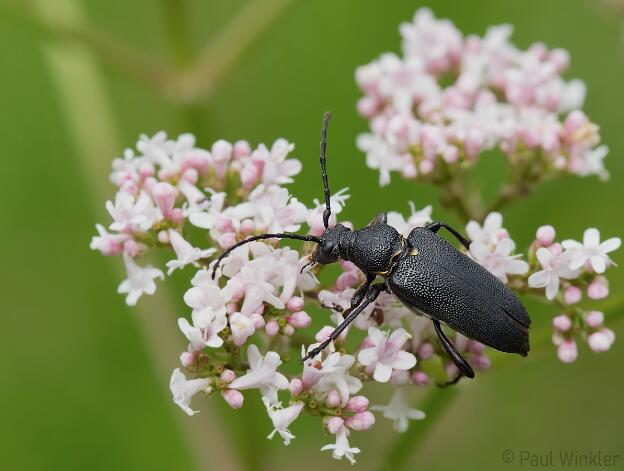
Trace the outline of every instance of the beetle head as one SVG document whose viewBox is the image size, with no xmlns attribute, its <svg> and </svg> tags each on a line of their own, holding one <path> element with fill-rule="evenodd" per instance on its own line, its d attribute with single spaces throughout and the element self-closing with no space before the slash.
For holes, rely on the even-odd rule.
<svg viewBox="0 0 624 471">
<path fill-rule="evenodd" d="M 311 262 L 317 264 L 330 264 L 339 260 L 342 256 L 341 247 L 341 240 L 344 244 L 344 239 L 351 231 L 346 227 L 341 224 L 338 224 L 327 229 L 320 238 L 318 244 L 311 256 Z"/>
</svg>

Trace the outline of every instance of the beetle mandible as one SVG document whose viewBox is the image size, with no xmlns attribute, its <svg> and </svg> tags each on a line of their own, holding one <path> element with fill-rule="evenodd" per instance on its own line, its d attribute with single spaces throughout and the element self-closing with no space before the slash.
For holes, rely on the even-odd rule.
<svg viewBox="0 0 624 471">
<path fill-rule="evenodd" d="M 531 322 L 523 304 L 508 287 L 488 271 L 437 234 L 440 229 L 447 229 L 468 251 L 471 242 L 450 226 L 441 222 L 432 222 L 423 227 L 417 227 L 405 238 L 394 228 L 386 223 L 386 213 L 380 213 L 365 228 L 352 230 L 340 224 L 328 227 L 331 213 L 330 192 L 326 168 L 326 149 L 328 124 L 331 115 L 328 111 L 324 116 L 320 147 L 320 157 L 325 205 L 323 220 L 325 231 L 320 237 L 287 233 L 263 234 L 250 237 L 234 245 L 220 255 L 213 267 L 213 280 L 218 266 L 233 249 L 253 241 L 272 238 L 286 238 L 313 242 L 317 244 L 308 265 L 329 264 L 342 260 L 351 261 L 366 275 L 366 281 L 359 286 L 351 298 L 350 307 L 342 313 L 344 319 L 324 342 L 308 352 L 302 360 L 313 358 L 325 348 L 371 303 L 384 291 L 392 293 L 410 310 L 431 319 L 436 333 L 444 349 L 459 370 L 459 375 L 444 385 L 456 383 L 463 376 L 474 378 L 474 371 L 442 331 L 441 322 L 467 337 L 500 351 L 527 356 L 529 349 L 529 327 Z M 380 283 L 374 283 L 380 277 Z"/>
</svg>

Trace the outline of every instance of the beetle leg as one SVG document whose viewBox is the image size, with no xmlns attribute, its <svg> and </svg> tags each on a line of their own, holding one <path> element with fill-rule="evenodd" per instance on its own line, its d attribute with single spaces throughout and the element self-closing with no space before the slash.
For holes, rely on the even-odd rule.
<svg viewBox="0 0 624 471">
<path fill-rule="evenodd" d="M 425 228 L 435 233 L 437 233 L 440 228 L 444 228 L 448 230 L 467 250 L 470 250 L 470 246 L 471 242 L 470 240 L 466 238 L 448 224 L 440 222 L 433 222 L 426 225 Z"/>
<path fill-rule="evenodd" d="M 361 303 L 369 289 L 372 283 L 375 279 L 377 275 L 371 274 L 366 274 L 366 281 L 361 284 L 356 290 L 353 295 L 350 301 L 350 307 L 342 312 L 343 318 L 346 318 L 353 309 L 354 309 Z"/>
<path fill-rule="evenodd" d="M 463 375 L 469 378 L 474 378 L 475 374 L 472 368 L 456 349 L 443 332 L 439 320 L 432 320 L 436 333 L 442 345 L 452 361 L 456 365 Z"/>
<path fill-rule="evenodd" d="M 381 292 L 386 289 L 385 282 L 372 285 L 367 291 L 364 300 L 356 308 L 351 311 L 341 324 L 336 327 L 326 340 L 316 347 L 308 352 L 302 359 L 302 361 L 315 357 L 340 335 L 345 328 L 371 303 L 374 302 Z"/>
</svg>

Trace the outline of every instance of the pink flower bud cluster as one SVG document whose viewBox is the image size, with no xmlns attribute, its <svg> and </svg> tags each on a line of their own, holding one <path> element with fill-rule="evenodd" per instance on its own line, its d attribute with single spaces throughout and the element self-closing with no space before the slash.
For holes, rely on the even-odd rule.
<svg viewBox="0 0 624 471">
<path fill-rule="evenodd" d="M 507 156 L 511 165 L 525 165 L 531 159 L 544 173 L 609 176 L 602 163 L 608 148 L 601 146 L 597 128 L 580 109 L 585 98 L 585 85 L 579 80 L 565 81 L 562 76 L 569 64 L 569 54 L 561 49 L 548 49 L 543 43 L 535 43 L 526 50 L 519 49 L 510 42 L 512 26 L 504 25 L 489 28 L 483 37 L 472 35 L 464 36 L 449 20 L 437 20 L 429 9 L 420 8 L 411 23 L 401 24 L 402 54 L 386 53 L 376 60 L 357 69 L 356 80 L 364 95 L 356 105 L 360 114 L 370 122 L 370 132 L 358 136 L 357 146 L 366 154 L 367 166 L 379 170 L 381 185 L 389 184 L 391 172 L 399 172 L 404 178 L 440 180 L 447 166 L 472 166 L 482 153 L 497 148 Z"/>
<path fill-rule="evenodd" d="M 622 241 L 617 237 L 600 242 L 600 232 L 593 227 L 585 231 L 582 243 L 572 240 L 557 242 L 555 229 L 551 226 L 541 226 L 536 233 L 536 238 L 530 247 L 529 255 L 535 272 L 528 278 L 528 286 L 532 288 L 545 288 L 546 298 L 556 300 L 564 312 L 553 318 L 553 342 L 557 347 L 558 356 L 562 362 L 574 362 L 578 354 L 576 339 L 583 338 L 593 352 L 600 352 L 608 350 L 616 338 L 613 331 L 603 326 L 604 314 L 599 311 L 587 311 L 580 307 L 584 298 L 591 300 L 600 300 L 606 298 L 610 292 L 608 282 L 603 274 L 613 263 L 608 254 L 620 247 Z"/>
</svg>

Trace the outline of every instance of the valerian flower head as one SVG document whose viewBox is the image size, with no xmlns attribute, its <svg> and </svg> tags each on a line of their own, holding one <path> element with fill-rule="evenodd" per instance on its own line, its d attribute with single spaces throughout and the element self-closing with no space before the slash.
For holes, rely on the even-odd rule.
<svg viewBox="0 0 624 471">
<path fill-rule="evenodd" d="M 134 305 L 142 294 L 152 294 L 164 272 L 150 265 L 139 266 L 136 261 L 162 249 L 168 251 L 167 273 L 200 265 L 183 297 L 191 315 L 178 318 L 178 325 L 189 346 L 178 356 L 182 369 L 174 369 L 169 386 L 175 403 L 192 416 L 191 399 L 199 392 L 219 396 L 235 411 L 247 405 L 254 395 L 240 391 L 258 389 L 274 427 L 268 438 L 279 434 L 286 445 L 294 438 L 289 426 L 305 411 L 321 419 L 324 429 L 335 437 L 335 442 L 322 448 L 353 463 L 359 449 L 349 444 L 350 433 L 367 431 L 376 423 L 371 410 L 378 410 L 394 422 L 395 430 L 404 431 L 410 420 L 422 420 L 425 414 L 407 404 L 410 387 L 429 388 L 436 378 L 427 365 L 439 365 L 451 380 L 459 371 L 442 350 L 430 318 L 416 315 L 388 291 L 382 292 L 328 348 L 302 365 L 292 351 L 308 336 L 321 343 L 342 323 L 357 289 L 367 278 L 352 261 L 340 260 L 341 274 L 334 280 L 319 266 L 309 268 L 311 244 L 274 239 L 257 240 L 230 251 L 213 273 L 215 253 L 261 233 L 283 231 L 320 237 L 324 232 L 325 201 L 302 202 L 286 187 L 302 169 L 301 161 L 290 157 L 295 146 L 285 139 L 253 148 L 250 142 L 217 140 L 207 150 L 197 147 L 195 137 L 187 133 L 172 139 L 163 132 L 140 137 L 135 148 L 114 161 L 111 179 L 118 193 L 106 205 L 112 222 L 99 226 L 89 246 L 107 256 L 121 256 L 128 275 L 118 289 Z M 513 289 L 545 288 L 545 298 L 557 298 L 552 339 L 560 359 L 570 363 L 578 357 L 578 342 L 585 342 L 594 353 L 608 351 L 615 339 L 601 311 L 584 311 L 584 304 L 609 295 L 609 283 L 603 272 L 615 264 L 608 255 L 621 245 L 617 236 L 601 243 L 598 229 L 587 229 L 582 243 L 569 240 L 559 243 L 553 226 L 541 226 L 525 252 L 518 251 L 498 212 L 485 213 L 469 184 L 469 170 L 487 150 L 499 149 L 514 168 L 492 208 L 498 209 L 538 181 L 567 174 L 608 176 L 602 162 L 608 149 L 600 144 L 598 129 L 580 109 L 586 89 L 581 82 L 561 78 L 570 61 L 567 53 L 538 43 L 523 51 L 510 42 L 512 27 L 504 25 L 488 29 L 483 37 L 462 35 L 449 20 L 437 20 L 428 9 L 419 9 L 412 22 L 402 24 L 403 54 L 387 53 L 356 71 L 356 79 L 364 94 L 357 109 L 369 122 L 370 130 L 356 139 L 370 167 L 379 169 L 380 185 L 388 184 L 392 172 L 440 186 L 443 203 L 469 221 L 465 230 L 473 245 L 459 249 Z M 386 221 L 400 233 L 405 250 L 411 230 L 432 223 L 432 205 L 410 206 L 409 215 L 389 210 Z M 486 346 L 455 332 L 448 339 L 476 370 L 490 367 Z M 376 380 L 394 392 L 388 405 L 370 408 L 364 387 Z M 349 196 L 344 189 L 331 195 L 332 213 L 327 226 L 335 226 Z M 328 308 L 317 335 L 303 331 L 312 325 L 310 303 Z M 542 170 L 526 180 L 518 165 Z M 289 404 L 282 408 L 277 392 L 288 389 Z M 192 243 L 201 231 L 205 237 L 202 242 Z"/>
</svg>

